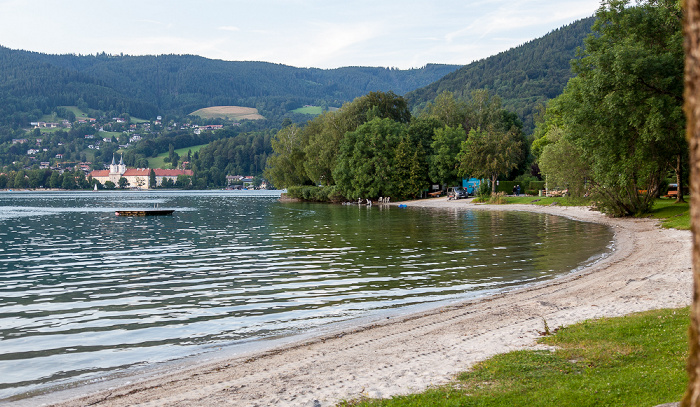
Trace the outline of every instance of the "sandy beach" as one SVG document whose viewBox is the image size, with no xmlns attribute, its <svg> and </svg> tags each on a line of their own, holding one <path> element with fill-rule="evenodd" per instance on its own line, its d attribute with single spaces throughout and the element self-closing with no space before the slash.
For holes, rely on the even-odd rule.
<svg viewBox="0 0 700 407">
<path fill-rule="evenodd" d="M 406 202 L 409 207 L 429 207 L 447 211 L 478 209 L 541 212 L 609 225 L 615 233 L 615 252 L 592 266 L 561 278 L 534 286 L 416 314 L 390 318 L 271 350 L 220 361 L 184 366 L 153 377 L 132 379 L 130 383 L 98 390 L 88 387 L 25 401 L 44 405 L 61 400 L 57 406 L 331 406 L 342 400 L 363 396 L 383 397 L 420 391 L 429 386 L 447 382 L 457 373 L 495 354 L 515 350 L 536 348 L 536 339 L 544 328 L 543 319 L 552 328 L 594 318 L 618 316 L 651 309 L 686 306 L 691 303 L 691 235 L 689 231 L 660 229 L 656 221 L 647 219 L 613 219 L 586 208 L 575 207 L 516 205 L 492 206 L 471 204 L 468 200 L 452 201 L 437 199 Z"/>
</svg>

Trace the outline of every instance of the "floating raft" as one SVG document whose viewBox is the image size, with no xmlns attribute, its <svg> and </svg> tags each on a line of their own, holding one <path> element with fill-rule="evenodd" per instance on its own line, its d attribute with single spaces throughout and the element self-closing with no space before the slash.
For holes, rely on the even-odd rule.
<svg viewBox="0 0 700 407">
<path fill-rule="evenodd" d="M 153 209 L 149 210 L 123 210 L 115 211 L 115 216 L 156 216 L 171 215 L 174 211 L 174 209 L 161 210 L 159 209 Z"/>
</svg>

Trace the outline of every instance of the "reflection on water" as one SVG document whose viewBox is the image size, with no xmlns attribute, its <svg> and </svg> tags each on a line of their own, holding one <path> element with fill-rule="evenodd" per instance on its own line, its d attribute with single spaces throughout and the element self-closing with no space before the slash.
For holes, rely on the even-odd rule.
<svg viewBox="0 0 700 407">
<path fill-rule="evenodd" d="M 507 212 L 408 210 L 391 207 L 367 207 L 279 203 L 276 194 L 229 192 L 175 192 L 0 193 L 0 398 L 79 379 L 87 379 L 118 368 L 173 359 L 202 352 L 210 348 L 279 335 L 288 335 L 384 309 L 437 301 L 465 299 L 513 286 L 540 281 L 569 271 L 607 250 L 613 235 L 604 227 L 542 214 Z M 115 209 L 154 207 L 178 209 L 171 217 L 116 217 Z"/>
</svg>

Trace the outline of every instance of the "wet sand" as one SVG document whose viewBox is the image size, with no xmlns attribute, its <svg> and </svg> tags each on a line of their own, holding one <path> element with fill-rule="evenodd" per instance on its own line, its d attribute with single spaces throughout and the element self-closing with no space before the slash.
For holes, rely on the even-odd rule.
<svg viewBox="0 0 700 407">
<path fill-rule="evenodd" d="M 592 266 L 555 280 L 529 287 L 415 314 L 394 317 L 266 351 L 260 351 L 224 360 L 179 367 L 152 377 L 133 377 L 131 383 L 98 390 L 88 387 L 25 401 L 34 405 L 54 403 L 59 406 L 332 406 L 342 400 L 363 396 L 380 397 L 416 392 L 449 381 L 454 375 L 495 354 L 515 350 L 537 348 L 536 339 L 544 328 L 543 319 L 552 328 L 594 318 L 619 316 L 645 310 L 690 305 L 692 281 L 690 252 L 691 234 L 687 231 L 661 229 L 656 221 L 647 219 L 612 219 L 587 208 L 551 206 L 515 205 L 493 206 L 472 204 L 467 200 L 454 201 L 439 198 L 405 203 L 410 207 L 427 207 L 450 211 L 470 209 L 509 210 L 540 212 L 609 225 L 615 233 L 615 252 Z"/>
</svg>

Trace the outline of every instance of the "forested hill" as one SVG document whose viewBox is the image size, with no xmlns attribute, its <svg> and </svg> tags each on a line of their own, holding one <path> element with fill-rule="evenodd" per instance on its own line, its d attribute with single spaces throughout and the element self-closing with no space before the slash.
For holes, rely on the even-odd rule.
<svg viewBox="0 0 700 407">
<path fill-rule="evenodd" d="M 468 96 L 473 90 L 486 88 L 503 99 L 504 108 L 517 113 L 523 121 L 525 132 L 531 132 L 533 128 L 533 113 L 537 105 L 559 95 L 572 75 L 569 61 L 574 58 L 578 47 L 583 47 L 583 40 L 590 34 L 595 18 L 590 17 L 560 28 L 544 36 L 509 50 L 465 66 L 456 71 L 425 87 L 409 92 L 405 96 L 412 107 L 419 107 L 432 100 L 442 91 L 449 91 L 458 96 Z"/>
<path fill-rule="evenodd" d="M 459 66 L 430 64 L 422 68 L 405 70 L 367 67 L 350 67 L 335 69 L 297 68 L 284 65 L 260 62 L 234 62 L 210 59 L 189 55 L 129 56 L 103 54 L 82 56 L 78 55 L 49 55 L 0 47 L 0 121 L 7 123 L 7 118 L 14 116 L 16 121 L 26 121 L 22 113 L 37 109 L 44 111 L 60 105 L 77 105 L 80 99 L 92 109 L 130 114 L 135 117 L 150 118 L 160 114 L 186 114 L 203 107 L 218 105 L 239 105 L 259 108 L 263 112 L 281 113 L 307 104 L 336 106 L 372 91 L 392 91 L 400 95 L 428 84 L 459 68 Z"/>
</svg>

